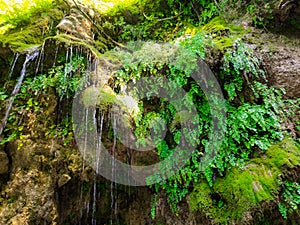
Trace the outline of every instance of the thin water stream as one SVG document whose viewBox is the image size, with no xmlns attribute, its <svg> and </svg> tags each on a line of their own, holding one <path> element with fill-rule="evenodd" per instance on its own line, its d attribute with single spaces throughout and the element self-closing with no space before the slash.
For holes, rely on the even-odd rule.
<svg viewBox="0 0 300 225">
<path fill-rule="evenodd" d="M 20 55 L 19 53 L 15 53 L 14 60 L 9 73 L 8 80 L 9 81 L 10 80 L 12 75 L 17 61 Z"/>
<path fill-rule="evenodd" d="M 26 74 L 26 71 L 28 63 L 33 60 L 39 55 L 39 51 L 35 50 L 27 54 L 25 61 L 22 68 L 20 77 L 11 94 L 10 97 L 8 105 L 6 109 L 5 115 L 0 126 L 0 135 L 1 135 L 7 123 L 7 121 L 9 117 L 11 109 L 12 109 L 13 103 L 17 94 L 19 93 L 22 83 Z"/>
</svg>

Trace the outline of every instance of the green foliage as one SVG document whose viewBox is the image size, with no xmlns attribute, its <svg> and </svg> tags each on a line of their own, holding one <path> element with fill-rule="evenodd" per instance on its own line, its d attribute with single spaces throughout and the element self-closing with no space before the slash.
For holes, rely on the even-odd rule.
<svg viewBox="0 0 300 225">
<path fill-rule="evenodd" d="M 49 9 L 53 8 L 53 0 L 38 0 L 40 1 L 34 0 L 36 1 L 27 0 L 17 1 L 13 0 L 8 2 L 6 1 L 1 0 L 0 3 L 0 10 L 5 13 L 1 13 L 0 18 L 0 24 L 2 28 L 0 30 L 0 34 L 2 34 L 8 30 L 6 29 L 11 29 L 20 26 L 18 27 L 23 26 L 28 24 L 33 21 L 34 16 L 38 14 L 44 16 L 44 15 Z"/>
<path fill-rule="evenodd" d="M 224 88 L 228 95 L 228 100 L 231 101 L 245 90 L 245 80 L 249 86 L 251 79 L 258 79 L 260 78 L 266 80 L 264 72 L 260 67 L 259 59 L 254 55 L 253 51 L 244 44 L 241 40 L 237 40 L 234 46 L 234 50 L 230 49 L 227 50 L 224 56 L 224 66 L 222 67 L 221 78 L 225 81 Z"/>
<path fill-rule="evenodd" d="M 248 48 L 239 40 L 235 42 L 234 50 L 228 49 L 224 56 L 224 64 L 221 72 L 221 76 L 224 81 L 224 88 L 228 95 L 227 112 L 227 130 L 221 147 L 214 159 L 211 167 L 207 168 L 205 172 L 205 176 L 211 187 L 213 183 L 212 178 L 216 171 L 221 175 L 229 168 L 233 166 L 243 166 L 250 156 L 254 154 L 257 149 L 265 150 L 275 141 L 283 137 L 280 127 L 283 106 L 282 91 L 268 86 L 259 80 L 265 80 L 265 74 L 260 68 L 259 60 L 255 56 L 252 50 Z M 246 89 L 249 94 L 247 97 L 251 102 L 246 102 L 247 98 L 241 93 L 246 93 Z M 238 98 L 238 104 L 235 103 Z"/>
<path fill-rule="evenodd" d="M 8 98 L 8 94 L 4 89 L 3 92 L 0 88 L 0 100 L 3 101 Z"/>
<path fill-rule="evenodd" d="M 185 2 L 185 1 L 172 0 L 168 0 L 167 2 L 170 7 L 179 6 L 183 14 L 183 16 L 188 16 L 193 20 L 198 20 L 200 24 L 204 24 L 208 22 L 209 20 L 218 15 L 220 11 L 218 7 L 220 6 L 216 4 L 216 1 L 206 0 L 201 0 L 189 1 Z"/>
<path fill-rule="evenodd" d="M 77 89 L 84 85 L 84 78 L 86 74 L 84 59 L 81 57 L 74 57 L 71 61 L 59 66 L 55 66 L 49 70 L 47 75 L 44 74 L 33 77 L 35 78 L 27 77 L 23 82 L 20 91 L 17 95 L 14 96 L 14 106 L 9 116 L 5 132 L 7 136 L 1 143 L 1 144 L 18 139 L 18 150 L 23 146 L 23 141 L 26 137 L 26 134 L 30 132 L 36 134 L 36 129 L 30 125 L 37 120 L 41 123 L 53 123 L 47 111 L 47 108 L 52 108 L 48 101 L 50 98 L 46 93 L 55 93 L 60 102 L 63 99 L 68 99 L 72 97 Z M 39 132 L 43 133 L 47 136 L 54 135 L 58 138 L 62 138 L 65 145 L 71 141 L 73 136 L 71 120 L 68 116 L 57 124 L 51 126 L 50 130 L 45 131 L 46 127 L 42 129 L 40 128 Z M 1 92 L 3 97 L 5 97 L 5 92 Z"/>
<path fill-rule="evenodd" d="M 25 80 L 21 89 L 21 92 L 25 94 L 30 88 L 36 94 L 40 93 L 44 93 L 50 88 L 54 88 L 58 97 L 62 98 L 63 97 L 70 98 L 74 94 L 76 90 L 84 85 L 84 79 L 86 74 L 85 69 L 85 63 L 83 57 L 74 57 L 71 61 L 64 64 L 60 66 L 56 66 L 50 69 L 47 75 L 43 74 L 35 77 L 36 78 L 28 78 Z"/>
<path fill-rule="evenodd" d="M 46 136 L 60 138 L 58 139 L 62 139 L 63 143 L 64 146 L 68 145 L 73 139 L 72 123 L 72 119 L 69 117 L 67 117 L 63 119 L 62 122 L 57 124 L 58 125 L 53 125 L 51 126 L 49 131 L 47 133 L 46 131 Z"/>
<path fill-rule="evenodd" d="M 211 187 L 203 180 L 196 184 L 190 196 L 190 209 L 193 211 L 199 211 L 211 219 L 216 223 L 225 224 L 240 223 L 244 215 L 247 216 L 247 212 L 253 208 L 260 208 L 260 203 L 271 201 L 276 201 L 276 197 L 281 185 L 280 181 L 283 174 L 287 173 L 293 167 L 300 165 L 299 157 L 300 153 L 294 142 L 290 138 L 286 138 L 281 142 L 271 146 L 262 156 L 248 160 L 242 169 L 239 167 L 233 167 L 224 177 L 220 177 L 215 180 L 213 188 Z M 289 192 L 286 192 L 286 198 L 295 203 L 299 204 L 299 185 L 289 185 Z"/>
<path fill-rule="evenodd" d="M 206 24 L 200 28 L 200 30 L 208 34 L 211 40 L 212 38 L 213 46 L 221 50 L 222 51 L 228 48 L 233 46 L 234 42 L 239 38 L 242 38 L 245 34 L 249 32 L 249 30 L 245 30 L 245 29 L 239 26 L 231 24 L 225 21 L 226 20 L 222 17 L 220 16 L 213 19 L 207 24 Z"/>
<path fill-rule="evenodd" d="M 33 46 L 41 45 L 46 37 L 56 34 L 56 25 L 64 16 L 63 7 L 67 8 L 66 4 L 59 0 L 51 1 L 53 0 L 31 1 L 23 0 L 13 4 L 17 1 L 11 1 L 11 3 L 3 3 L 3 6 L 9 5 L 3 9 L 3 14 L 0 15 L 0 22 L 1 26 L 0 31 L 0 44 L 8 47 L 15 52 L 22 52 L 29 48 Z"/>
<path fill-rule="evenodd" d="M 238 107 L 235 107 L 231 105 L 228 105 L 227 129 L 226 136 L 220 149 L 214 161 L 215 162 L 215 166 L 221 174 L 228 168 L 232 166 L 243 166 L 246 161 L 248 160 L 250 155 L 257 149 L 266 150 L 270 145 L 274 141 L 282 138 L 282 134 L 280 131 L 280 119 L 274 112 L 271 107 L 266 107 L 266 105 L 260 105 L 246 103 Z"/>
<path fill-rule="evenodd" d="M 275 1 L 263 2 L 263 3 L 259 0 L 252 0 L 247 6 L 246 11 L 251 17 L 254 26 L 261 27 L 265 27 L 270 25 L 270 22 L 273 18 L 273 10 L 276 6 L 273 4 L 277 2 Z"/>
<path fill-rule="evenodd" d="M 164 41 L 176 38 L 182 32 L 179 32 L 192 24 L 197 26 L 205 24 L 220 13 L 226 4 L 225 2 L 219 3 L 215 1 L 209 0 L 178 1 L 179 0 L 157 1 L 155 2 L 147 0 L 141 0 L 139 1 L 126 1 L 127 3 L 118 4 L 106 13 L 108 19 L 103 26 L 106 31 L 121 41 L 144 40 L 162 40 Z"/>
<path fill-rule="evenodd" d="M 158 201 L 158 196 L 156 193 L 153 197 L 151 207 L 151 218 L 154 219 L 155 219 L 156 213 L 156 208 Z"/>
<path fill-rule="evenodd" d="M 288 216 L 288 213 L 291 213 L 298 209 L 298 205 L 300 205 L 300 184 L 299 184 L 296 182 L 285 181 L 283 184 L 283 194 L 282 192 L 283 201 L 279 203 L 278 202 L 278 207 L 281 214 L 286 220 Z"/>
<path fill-rule="evenodd" d="M 171 136 L 164 140 L 157 139 L 155 143 L 159 157 L 163 159 L 171 157 L 174 149 L 179 143 L 180 138 L 184 135 L 195 149 L 190 160 L 186 161 L 186 166 L 180 169 L 166 181 L 161 181 L 161 177 L 156 174 L 148 179 L 152 182 L 158 182 L 155 186 L 156 191 L 164 190 L 168 197 L 168 201 L 172 209 L 176 212 L 178 203 L 188 194 L 192 186 L 202 178 L 206 178 L 209 186 L 213 186 L 215 177 L 219 175 L 223 175 L 233 166 L 243 167 L 254 154 L 267 149 L 273 142 L 282 138 L 280 130 L 280 114 L 282 105 L 281 92 L 260 82 L 260 80 L 265 80 L 264 72 L 260 69 L 259 61 L 255 56 L 252 50 L 248 48 L 239 40 L 235 42 L 233 50 L 229 49 L 225 54 L 221 75 L 224 81 L 224 86 L 229 96 L 227 104 L 227 121 L 220 119 L 218 125 L 221 130 L 227 124 L 227 129 L 221 147 L 205 170 L 201 172 L 200 163 L 204 152 L 212 152 L 214 147 L 209 141 L 212 123 L 211 118 L 211 109 L 203 92 L 196 82 L 189 79 L 189 74 L 198 70 L 194 62 L 197 57 L 205 57 L 206 42 L 202 33 L 198 33 L 193 36 L 182 40 L 176 49 L 170 45 L 161 46 L 151 42 L 141 45 L 135 46 L 134 53 L 126 53 L 119 55 L 124 66 L 116 75 L 116 84 L 123 86 L 131 81 L 135 82 L 142 77 L 153 76 L 159 80 L 161 76 L 175 82 L 177 86 L 186 89 L 189 100 L 169 103 L 165 100 L 161 100 L 157 103 L 152 112 L 148 112 L 149 103 L 145 101 L 140 105 L 141 109 L 139 114 L 134 119 L 135 134 L 140 145 L 145 145 L 151 130 L 160 130 L 163 123 L 167 126 Z M 196 129 L 188 130 L 182 130 L 180 125 L 186 121 L 192 121 L 184 111 L 180 112 L 184 107 L 188 107 L 189 101 L 197 107 L 199 118 L 195 122 L 199 123 Z M 165 84 L 161 80 L 161 86 L 156 84 L 144 86 L 149 102 L 151 94 L 158 93 L 160 88 L 166 88 Z M 241 94 L 245 89 L 249 90 L 251 102 L 247 101 Z M 176 96 L 176 88 L 166 89 L 170 96 Z M 161 117 L 160 123 L 155 122 L 153 127 L 153 119 Z M 224 204 L 222 200 L 216 204 L 221 206 Z M 233 101 L 239 97 L 238 105 Z M 172 60 L 166 59 L 165 55 L 169 56 Z M 219 135 L 217 132 L 211 135 Z M 233 86 L 232 90 L 228 87 Z M 217 97 L 214 101 L 218 101 Z"/>
</svg>

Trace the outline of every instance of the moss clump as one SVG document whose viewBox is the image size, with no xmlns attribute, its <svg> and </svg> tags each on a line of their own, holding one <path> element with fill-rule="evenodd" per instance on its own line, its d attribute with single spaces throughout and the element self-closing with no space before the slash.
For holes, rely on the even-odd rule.
<svg viewBox="0 0 300 225">
<path fill-rule="evenodd" d="M 41 33 L 43 32 L 38 29 L 34 29 L 34 26 L 30 26 L 25 29 L 20 31 L 5 35 L 5 38 L 0 37 L 0 42 L 2 42 L 3 46 L 9 46 L 13 51 L 20 52 L 20 53 L 29 48 L 33 46 L 40 45 L 42 42 L 41 38 L 42 34 Z"/>
<path fill-rule="evenodd" d="M 214 186 L 211 188 L 205 183 L 197 184 L 190 196 L 190 207 L 192 211 L 198 211 L 213 219 L 215 223 L 220 223 L 224 224 L 243 220 L 243 216 L 252 209 L 259 208 L 261 202 L 276 200 L 277 196 L 276 195 L 280 187 L 280 183 L 281 175 L 295 166 L 300 165 L 300 152 L 293 141 L 292 139 L 286 138 L 281 143 L 271 146 L 262 157 L 250 160 L 243 169 L 233 168 L 227 173 L 225 177 L 216 179 Z"/>
<path fill-rule="evenodd" d="M 64 34 L 60 34 L 55 36 L 46 38 L 46 40 L 53 39 L 57 40 L 57 42 L 65 43 L 68 45 L 82 46 L 83 47 L 90 50 L 93 54 L 95 57 L 100 58 L 104 55 L 99 52 L 107 49 L 107 47 L 103 42 L 101 46 L 99 43 L 101 42 L 95 43 L 97 44 L 97 48 L 90 43 L 86 42 L 83 40 L 70 35 Z"/>
<path fill-rule="evenodd" d="M 222 50 L 232 46 L 235 40 L 244 36 L 245 34 L 250 32 L 250 30 L 247 30 L 239 26 L 228 23 L 223 19 L 220 17 L 216 17 L 207 24 L 201 27 L 200 31 L 210 34 L 213 42 L 216 48 Z"/>
<path fill-rule="evenodd" d="M 8 28 L 4 33 L 0 35 L 0 43 L 4 46 L 10 47 L 13 51 L 22 53 L 26 49 L 32 46 L 41 45 L 43 42 L 45 37 L 50 36 L 55 34 L 55 27 L 60 20 L 64 17 L 64 11 L 68 6 L 64 4 L 57 6 L 54 4 L 45 9 L 41 8 L 39 11 L 35 12 L 30 16 L 26 15 L 23 15 L 24 18 L 17 22 L 17 24 L 12 25 L 8 22 L 6 25 Z M 15 21 L 11 21 L 12 24 Z"/>
<path fill-rule="evenodd" d="M 109 106 L 116 102 L 116 95 L 112 90 L 112 89 L 107 86 L 103 88 L 96 87 L 92 86 L 90 86 L 83 91 L 82 96 L 82 101 L 85 107 L 98 107 L 102 110 L 106 110 Z"/>
</svg>

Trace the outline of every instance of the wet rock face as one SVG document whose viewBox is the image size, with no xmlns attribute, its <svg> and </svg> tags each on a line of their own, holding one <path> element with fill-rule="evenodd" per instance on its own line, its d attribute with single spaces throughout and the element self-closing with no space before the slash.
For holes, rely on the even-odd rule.
<svg viewBox="0 0 300 225">
<path fill-rule="evenodd" d="M 0 50 L 0 82 L 4 81 L 6 78 L 6 76 L 5 75 L 9 73 L 9 69 L 11 65 L 10 59 L 14 58 L 13 57 L 13 53 L 9 48 L 1 47 Z"/>
<path fill-rule="evenodd" d="M 262 18 L 264 19 L 274 26 L 280 26 L 290 22 L 293 20 L 297 20 L 299 24 L 300 3 L 299 0 L 268 0 L 262 1 L 254 0 L 250 3 L 254 5 L 257 15 Z"/>
<path fill-rule="evenodd" d="M 9 169 L 9 161 L 7 156 L 5 152 L 0 151 L 0 175 L 8 173 Z"/>
<path fill-rule="evenodd" d="M 281 0 L 279 6 L 277 10 L 278 10 L 277 14 L 279 15 L 279 20 L 282 22 L 284 22 L 290 19 L 293 19 L 299 17 L 300 9 L 300 5 L 298 0 Z"/>
<path fill-rule="evenodd" d="M 300 57 L 300 48 L 295 46 L 293 47 L 280 47 L 276 53 L 269 59 L 270 66 L 270 70 L 269 72 L 271 76 L 270 79 L 270 83 L 280 88 L 285 88 L 286 92 L 286 96 L 292 98 L 300 98 L 300 63 L 299 65 Z"/>
<path fill-rule="evenodd" d="M 93 10 L 86 7 L 81 6 L 73 5 L 70 11 L 70 15 L 66 16 L 57 26 L 57 29 L 62 32 L 73 35 L 73 36 L 87 41 L 91 41 L 93 40 L 92 27 L 92 21 L 87 18 L 93 19 L 94 15 L 94 11 Z M 77 7 L 81 7 L 80 9 Z"/>
<path fill-rule="evenodd" d="M 253 42 L 247 46 L 253 49 L 255 53 L 260 59 L 262 63 L 263 68 L 266 73 L 269 85 L 274 86 L 278 88 L 284 88 L 286 93 L 285 95 L 287 98 L 291 98 L 295 99 L 300 97 L 300 52 L 300 41 L 299 39 L 300 31 L 287 31 L 287 33 L 282 33 L 259 32 L 255 29 L 247 38 L 248 42 Z"/>
</svg>

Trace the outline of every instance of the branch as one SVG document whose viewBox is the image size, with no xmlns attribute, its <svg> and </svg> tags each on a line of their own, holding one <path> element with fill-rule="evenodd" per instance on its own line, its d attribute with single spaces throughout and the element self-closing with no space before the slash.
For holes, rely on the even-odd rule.
<svg viewBox="0 0 300 225">
<path fill-rule="evenodd" d="M 192 0 L 190 1 L 193 9 L 196 14 L 199 21 L 200 21 L 200 16 L 198 11 L 195 7 L 193 1 L 194 0 Z"/>
<path fill-rule="evenodd" d="M 174 16 L 160 19 L 156 19 L 155 17 L 156 21 L 156 22 L 160 22 L 161 21 L 173 19 L 179 17 L 183 12 L 183 11 Z M 143 13 L 144 17 L 148 20 L 150 21 L 153 20 L 148 17 L 148 15 L 147 17 L 143 11 Z"/>
</svg>

